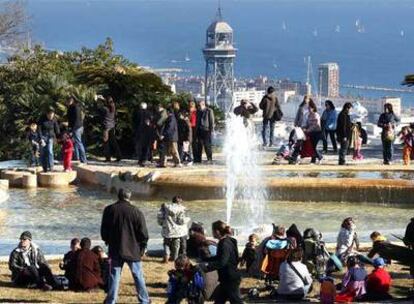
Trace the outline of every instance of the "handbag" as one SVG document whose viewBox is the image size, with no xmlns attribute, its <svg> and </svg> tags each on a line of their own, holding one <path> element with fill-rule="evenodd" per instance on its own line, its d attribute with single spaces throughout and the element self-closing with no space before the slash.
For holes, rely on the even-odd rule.
<svg viewBox="0 0 414 304">
<path fill-rule="evenodd" d="M 303 277 L 299 272 L 294 266 L 291 262 L 288 262 L 288 264 L 296 274 L 302 281 L 304 284 L 304 286 L 307 286 L 311 284 L 312 283 L 308 281 L 307 277 Z"/>
<path fill-rule="evenodd" d="M 273 114 L 272 119 L 273 122 L 280 121 L 283 117 L 283 113 L 280 108 L 280 106 L 277 106 Z"/>
</svg>

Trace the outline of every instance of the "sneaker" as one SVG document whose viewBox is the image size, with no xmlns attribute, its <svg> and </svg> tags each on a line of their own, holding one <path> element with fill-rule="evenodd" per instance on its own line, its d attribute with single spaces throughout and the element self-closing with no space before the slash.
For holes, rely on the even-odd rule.
<svg viewBox="0 0 414 304">
<path fill-rule="evenodd" d="M 193 164 L 193 162 L 191 161 L 186 164 L 188 166 L 192 166 Z"/>
<path fill-rule="evenodd" d="M 180 163 L 176 164 L 175 163 L 174 167 L 177 167 L 180 168 L 184 166 Z"/>
<path fill-rule="evenodd" d="M 316 160 L 316 164 L 319 165 L 323 164 L 322 163 L 323 158 Z"/>
</svg>

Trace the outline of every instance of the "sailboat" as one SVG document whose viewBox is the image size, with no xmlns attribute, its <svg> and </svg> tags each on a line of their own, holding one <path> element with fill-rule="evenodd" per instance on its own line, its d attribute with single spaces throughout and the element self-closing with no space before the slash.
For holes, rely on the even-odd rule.
<svg viewBox="0 0 414 304">
<path fill-rule="evenodd" d="M 313 36 L 316 37 L 318 36 L 318 30 L 315 28 L 313 31 Z"/>
<path fill-rule="evenodd" d="M 403 37 L 405 36 L 405 34 L 404 30 L 401 30 L 400 32 L 400 36 Z"/>
<path fill-rule="evenodd" d="M 335 29 L 336 34 L 337 33 L 340 33 L 341 29 L 341 28 L 338 24 Z"/>
<path fill-rule="evenodd" d="M 188 54 L 189 53 L 187 53 L 184 59 L 186 61 L 184 62 L 188 62 L 192 60 L 191 59 Z"/>
<path fill-rule="evenodd" d="M 285 21 L 283 21 L 282 26 L 282 30 L 285 31 L 287 30 L 287 26 Z"/>
</svg>

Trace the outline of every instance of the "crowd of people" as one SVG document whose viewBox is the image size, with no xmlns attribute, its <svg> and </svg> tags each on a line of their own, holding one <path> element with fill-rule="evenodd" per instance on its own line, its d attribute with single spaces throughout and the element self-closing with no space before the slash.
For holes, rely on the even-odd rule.
<svg viewBox="0 0 414 304">
<path fill-rule="evenodd" d="M 167 107 L 163 105 L 147 105 L 144 101 L 134 113 L 132 124 L 135 156 L 140 166 L 146 166 L 151 162 L 155 162 L 154 155 L 158 154 L 158 167 L 167 167 L 167 156 L 172 156 L 174 166 L 190 165 L 202 162 L 202 152 L 205 151 L 207 162 L 211 164 L 213 159 L 212 142 L 215 126 L 214 111 L 203 101 L 197 102 L 191 98 L 184 107 L 175 101 Z M 360 106 L 358 102 L 344 104 L 339 112 L 331 100 L 325 100 L 324 109 L 320 111 L 310 96 L 305 96 L 297 111 L 287 145 L 282 145 L 276 153 L 275 163 L 279 163 L 284 159 L 293 164 L 301 163 L 301 159 L 311 157 L 311 163 L 322 163 L 324 153 L 328 153 L 328 144 L 330 140 L 333 153 L 338 153 L 338 165 L 345 165 L 347 155 L 352 151 L 352 159 L 356 161 L 363 160 L 362 146 L 368 144 L 367 131 L 362 126 L 363 115 L 359 111 Z M 84 115 L 81 103 L 73 96 L 67 98 L 67 122 L 58 122 L 52 108 L 36 123 L 31 123 L 28 129 L 28 138 L 32 148 L 31 155 L 31 165 L 42 165 L 44 171 L 53 171 L 54 161 L 54 145 L 57 140 L 62 146 L 62 159 L 65 172 L 72 170 L 71 163 L 72 159 L 87 163 L 86 149 L 83 142 L 84 124 Z M 276 123 L 283 120 L 283 112 L 276 96 L 276 89 L 270 87 L 258 106 L 244 99 L 233 110 L 235 115 L 243 117 L 245 124 L 260 110 L 262 110 L 262 129 L 261 134 L 264 148 L 274 146 L 274 131 Z M 384 112 L 380 115 L 377 125 L 382 129 L 381 136 L 384 165 L 392 164 L 394 152 L 394 143 L 398 135 L 403 145 L 403 163 L 408 166 L 413 157 L 414 125 L 403 127 L 400 133 L 396 134 L 396 127 L 400 120 L 394 112 L 391 104 L 387 103 L 384 107 Z M 99 114 L 102 118 L 102 143 L 106 162 L 110 162 L 113 156 L 119 162 L 122 158 L 122 152 L 119 146 L 116 133 L 117 119 L 116 101 L 110 96 L 104 97 L 100 95 L 96 97 L 100 102 Z M 322 150 L 318 147 L 322 141 Z"/>
<path fill-rule="evenodd" d="M 299 163 L 301 158 L 311 157 L 311 163 L 321 163 L 323 156 L 318 147 L 318 143 L 322 140 L 323 152 L 328 154 L 328 139 L 331 141 L 333 153 L 338 153 L 338 165 L 346 165 L 346 157 L 351 149 L 353 153 L 352 158 L 357 161 L 364 159 L 360 149 L 367 143 L 367 132 L 362 126 L 362 118 L 357 108 L 353 113 L 353 107 L 360 108 L 360 104 L 356 101 L 355 104 L 349 102 L 344 104 L 339 114 L 331 100 L 326 100 L 322 115 L 319 115 L 316 104 L 310 96 L 305 96 L 297 111 L 294 121 L 294 127 L 289 137 L 289 145 L 282 145 L 276 154 L 275 163 L 279 164 L 284 159 L 293 164 Z M 396 127 L 400 120 L 394 112 L 391 104 L 387 103 L 384 107 L 384 112 L 380 115 L 377 125 L 382 129 L 381 136 L 383 151 L 383 164 L 388 165 L 392 163 L 394 151 L 394 142 L 396 138 Z M 263 146 L 267 146 L 266 130 L 270 124 L 269 146 L 273 146 L 273 129 L 276 122 L 282 119 L 283 115 L 273 87 L 269 87 L 259 106 L 263 111 L 263 127 L 262 132 Z M 405 126 L 399 134 L 404 147 L 403 152 L 403 165 L 408 165 L 413 157 L 412 153 L 413 139 L 413 126 Z"/>
<path fill-rule="evenodd" d="M 212 139 L 215 126 L 215 120 L 214 111 L 203 101 L 197 102 L 190 100 L 187 107 L 181 108 L 179 102 L 173 102 L 168 108 L 160 104 L 150 109 L 146 103 L 141 103 L 133 118 L 133 123 L 135 155 L 138 160 L 138 164 L 143 167 L 154 161 L 153 155 L 157 153 L 159 157 L 158 167 L 166 167 L 168 155 L 171 155 L 175 166 L 179 167 L 185 164 L 190 166 L 194 163 L 201 163 L 204 150 L 209 164 L 213 162 Z M 53 171 L 54 167 L 54 146 L 57 141 L 62 146 L 61 155 L 64 171 L 72 171 L 72 159 L 87 163 L 86 149 L 83 141 L 84 125 L 84 114 L 81 103 L 72 95 L 66 102 L 67 108 L 66 121 L 59 122 L 56 117 L 54 109 L 50 108 L 40 119 L 37 123 L 30 123 L 28 130 L 28 138 L 31 148 L 31 155 L 30 162 L 32 166 L 41 165 L 44 172 Z M 106 163 L 110 162 L 113 156 L 118 163 L 122 158 L 122 152 L 119 145 L 116 132 L 117 120 L 117 112 L 115 100 L 110 96 L 105 97 L 98 95 L 97 99 L 100 104 L 98 115 L 102 118 L 102 143 Z"/>
<path fill-rule="evenodd" d="M 243 253 L 239 255 L 238 244 L 232 228 L 222 221 L 212 223 L 212 235 L 216 241 L 208 238 L 202 224 L 195 222 L 191 224 L 180 196 L 174 196 L 171 203 L 163 203 L 157 215 L 163 239 L 163 263 L 174 262 L 175 268 L 168 272 L 167 303 L 179 303 L 185 299 L 190 303 L 201 303 L 212 298 L 215 303 L 243 303 L 240 286 L 243 277 L 250 276 L 263 279 L 271 298 L 296 301 L 304 300 L 315 286 L 316 279 L 320 282 L 320 303 L 386 300 L 392 298 L 389 292 L 392 282 L 387 266 L 396 261 L 410 267 L 411 275 L 414 275 L 414 217 L 408 225 L 403 240 L 406 247 L 393 244 L 377 231 L 370 234 L 373 244 L 367 255 L 360 252 L 357 228 L 353 218 L 347 218 L 342 222 L 338 235 L 335 253 L 328 252 L 320 232 L 312 227 L 302 233 L 294 223 L 287 230 L 284 226 L 273 224 L 273 232 L 262 240 L 255 234 L 250 235 Z M 55 276 L 38 246 L 32 240 L 32 234 L 28 231 L 21 233 L 19 245 L 10 254 L 9 265 L 12 281 L 16 286 L 52 290 L 73 290 L 81 292 L 101 288 L 107 293 L 105 303 L 116 303 L 123 265 L 127 263 L 133 275 L 139 303 L 150 303 L 142 266 L 142 257 L 147 253 L 148 233 L 145 215 L 130 202 L 131 192 L 125 188 L 118 191 L 118 201 L 104 208 L 101 226 L 101 236 L 108 249 L 108 257 L 101 246 L 92 247 L 90 238 L 73 239 L 70 244 L 71 249 L 65 256 L 59 266 L 64 272 L 64 276 Z M 340 284 L 336 284 L 332 274 L 342 270 L 345 265 L 346 270 Z M 247 295 L 254 298 L 260 297 L 260 291 L 254 287 Z M 373 265 L 373 270 L 369 275 L 365 265 Z"/>
</svg>

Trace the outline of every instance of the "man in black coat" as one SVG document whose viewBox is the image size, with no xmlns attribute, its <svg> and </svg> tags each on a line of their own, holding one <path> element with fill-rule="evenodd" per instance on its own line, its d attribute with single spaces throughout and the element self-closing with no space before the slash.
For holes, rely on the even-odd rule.
<svg viewBox="0 0 414 304">
<path fill-rule="evenodd" d="M 204 148 L 207 157 L 208 163 L 212 164 L 212 135 L 214 131 L 215 125 L 215 119 L 213 110 L 206 105 L 205 101 L 199 101 L 199 108 L 197 112 L 196 123 L 196 134 L 197 148 L 194 152 L 194 162 L 201 163 L 202 159 L 202 152 Z"/>
<path fill-rule="evenodd" d="M 75 158 L 83 163 L 87 163 L 86 152 L 84 145 L 82 141 L 82 135 L 84 131 L 83 120 L 83 115 L 81 107 L 78 102 L 73 96 L 68 98 L 66 103 L 67 107 L 67 115 L 69 131 L 72 133 L 72 137 L 74 142 L 74 146 Z"/>
<path fill-rule="evenodd" d="M 111 261 L 109 284 L 107 297 L 105 301 L 106 304 L 115 304 L 117 297 L 123 264 L 127 263 L 135 279 L 135 285 L 138 296 L 138 303 L 150 303 L 150 302 L 143 275 L 141 260 L 146 248 L 148 240 L 148 233 L 145 219 L 143 213 L 129 202 L 132 193 L 128 190 L 120 189 L 118 193 L 118 202 L 108 206 L 104 210 L 101 227 L 101 234 L 102 240 L 109 246 L 109 257 Z"/>
<path fill-rule="evenodd" d="M 345 165 L 346 161 L 346 156 L 349 146 L 350 142 L 351 132 L 352 125 L 350 117 L 350 111 L 352 108 L 352 104 L 348 102 L 349 103 L 345 103 L 342 110 L 338 116 L 337 121 L 337 127 L 336 131 L 337 139 L 340 145 L 339 154 L 339 165 Z"/>
</svg>

